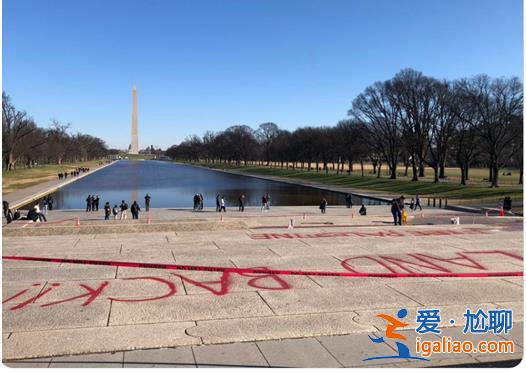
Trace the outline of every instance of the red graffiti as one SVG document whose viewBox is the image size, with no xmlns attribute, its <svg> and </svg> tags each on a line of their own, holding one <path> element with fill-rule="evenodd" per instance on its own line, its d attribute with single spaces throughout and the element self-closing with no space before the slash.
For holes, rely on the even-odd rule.
<svg viewBox="0 0 526 373">
<path fill-rule="evenodd" d="M 459 230 L 447 229 L 419 230 L 400 231 L 390 230 L 371 232 L 361 232 L 357 231 L 345 232 L 333 232 L 311 233 L 269 233 L 251 234 L 249 238 L 256 240 L 287 239 L 315 239 L 328 238 L 365 237 L 393 237 L 416 236 L 434 236 L 455 235 L 478 234 L 487 234 L 489 230 L 482 228 L 464 228 Z"/>
<path fill-rule="evenodd" d="M 356 256 L 346 259 L 341 262 L 342 267 L 351 272 L 356 273 L 362 273 L 351 265 L 364 259 L 374 264 L 391 273 L 419 273 L 410 267 L 422 268 L 441 273 L 453 273 L 452 269 L 448 268 L 451 266 L 464 267 L 485 271 L 490 270 L 470 256 L 476 255 L 503 255 L 523 262 L 522 256 L 499 250 L 488 251 L 458 252 L 454 258 L 445 258 L 423 253 L 412 253 L 404 254 L 403 257 L 396 257 L 384 255 L 374 256 Z M 395 267 L 397 267 L 405 272 L 400 272 Z M 437 262 L 442 264 L 441 266 Z"/>
<path fill-rule="evenodd" d="M 256 274 L 240 273 L 241 276 L 249 277 L 253 278 L 246 283 L 251 287 L 263 290 L 285 290 L 290 289 L 293 287 L 279 276 L 274 274 Z M 272 287 L 263 285 L 259 285 L 258 282 L 265 279 L 269 279 L 274 281 L 278 286 L 276 287 Z M 267 267 L 257 267 L 255 268 L 268 269 Z"/>
<path fill-rule="evenodd" d="M 167 298 L 171 296 L 176 294 L 177 291 L 176 286 L 174 283 L 168 280 L 156 277 L 133 277 L 131 278 L 123 278 L 123 280 L 150 280 L 159 282 L 166 285 L 169 290 L 166 294 L 160 296 L 148 298 L 132 299 L 121 299 L 110 297 L 107 299 L 120 302 L 136 302 L 153 301 L 162 299 Z"/>
<path fill-rule="evenodd" d="M 224 271 L 221 276 L 219 280 L 213 281 L 199 281 L 193 280 L 185 276 L 173 273 L 177 276 L 182 280 L 192 285 L 200 287 L 209 291 L 215 295 L 221 296 L 226 294 L 229 292 L 231 281 L 231 271 Z M 219 285 L 219 289 L 215 289 L 210 285 Z"/>
<path fill-rule="evenodd" d="M 31 289 L 25 289 L 21 291 L 3 301 L 2 300 L 2 305 L 3 304 L 15 299 L 24 294 Z M 38 284 L 33 284 L 32 287 L 40 286 L 42 284 L 40 284 L 36 283 Z"/>
<path fill-rule="evenodd" d="M 52 284 L 52 286 L 33 297 L 32 297 L 25 301 L 9 309 L 14 310 L 21 309 L 34 302 L 48 293 L 55 287 L 57 287 L 61 285 L 59 284 Z"/>
<path fill-rule="evenodd" d="M 248 286 L 262 290 L 283 290 L 290 289 L 292 286 L 276 274 L 258 274 L 236 273 L 234 269 L 232 271 L 226 270 L 223 272 L 219 280 L 213 281 L 197 281 L 189 278 L 189 277 L 174 273 L 177 276 L 187 283 L 200 287 L 209 291 L 215 295 L 221 296 L 229 293 L 232 285 L 232 275 L 237 274 L 244 277 L 252 277 L 247 283 Z M 277 285 L 276 287 L 261 285 L 258 282 L 265 279 L 269 279 L 275 282 Z M 219 289 L 216 289 L 208 285 L 219 285 Z M 269 269 L 265 267 L 258 267 L 256 268 Z"/>
<path fill-rule="evenodd" d="M 500 250 L 487 250 L 485 251 L 462 251 L 446 257 L 417 252 L 398 255 L 356 256 L 341 261 L 341 266 L 349 272 L 370 275 L 386 273 L 402 277 L 403 274 L 415 274 L 419 276 L 432 276 L 450 274 L 462 277 L 467 274 L 453 271 L 458 268 L 469 268 L 478 272 L 474 273 L 491 275 L 489 266 L 481 263 L 481 258 L 505 257 L 523 263 L 523 257 L 516 253 Z M 246 268 L 226 268 L 219 272 L 206 272 L 221 274 L 218 279 L 210 281 L 199 281 L 186 275 L 171 273 L 186 283 L 206 290 L 215 296 L 223 296 L 229 294 L 233 286 L 234 274 L 240 278 L 247 278 L 245 285 L 260 290 L 274 290 L 278 291 L 292 289 L 291 285 L 283 279 L 282 275 L 306 275 L 307 272 L 301 271 L 273 270 L 266 267 L 255 267 L 250 269 Z M 144 302 L 157 301 L 174 296 L 177 292 L 176 284 L 168 278 L 153 277 L 137 277 L 123 278 L 122 281 L 131 281 L 131 286 L 138 281 L 149 281 L 162 287 L 165 291 L 162 295 L 140 298 L 131 298 L 106 297 L 105 299 L 118 302 Z M 84 290 L 81 294 L 68 298 L 40 305 L 40 307 L 49 307 L 84 299 L 80 306 L 86 307 L 96 300 L 101 298 L 104 293 L 112 284 L 108 281 L 103 281 L 98 287 L 94 288 L 84 284 L 77 285 Z M 10 308 L 13 311 L 23 309 L 47 295 L 62 284 L 52 283 L 49 287 Z M 16 301 L 41 284 L 33 284 L 32 286 L 17 293 L 5 299 L 2 303 L 6 303 Z M 367 271 L 360 271 L 358 267 L 365 264 Z M 250 270 L 269 271 L 269 273 L 250 272 Z M 425 274 L 417 271 L 424 270 Z M 203 267 L 205 271 L 209 267 Z"/>
<path fill-rule="evenodd" d="M 87 300 L 81 306 L 87 306 L 93 302 L 97 297 L 101 295 L 103 291 L 109 283 L 108 281 L 104 281 L 97 289 L 94 289 L 89 286 L 82 284 L 78 285 L 87 291 L 87 292 L 83 294 L 73 297 L 62 300 L 49 303 L 41 305 L 41 307 L 46 307 L 54 305 L 68 302 L 87 297 Z"/>
</svg>

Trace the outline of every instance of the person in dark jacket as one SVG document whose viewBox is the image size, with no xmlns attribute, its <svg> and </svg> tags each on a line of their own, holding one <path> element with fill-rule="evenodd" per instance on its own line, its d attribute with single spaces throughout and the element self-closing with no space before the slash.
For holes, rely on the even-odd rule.
<svg viewBox="0 0 526 373">
<path fill-rule="evenodd" d="M 221 208 L 221 203 L 220 199 L 221 197 L 219 193 L 216 197 L 216 211 L 219 212 Z"/>
<path fill-rule="evenodd" d="M 326 212 L 327 201 L 324 197 L 321 201 L 319 208 L 320 208 L 322 214 L 325 214 Z"/>
<path fill-rule="evenodd" d="M 3 200 L 3 211 L 4 217 L 7 217 L 7 215 L 9 208 L 9 202 L 4 200 Z"/>
<path fill-rule="evenodd" d="M 367 212 L 366 208 L 362 203 L 361 209 L 360 207 L 359 213 L 360 215 L 365 216 Z"/>
<path fill-rule="evenodd" d="M 241 194 L 238 199 L 239 205 L 239 211 L 243 212 L 244 210 L 245 199 L 245 195 L 243 194 Z"/>
<path fill-rule="evenodd" d="M 106 202 L 104 206 L 105 218 L 105 220 L 109 220 L 109 218 L 112 212 L 111 206 L 109 202 Z"/>
<path fill-rule="evenodd" d="M 401 225 L 401 211 L 399 203 L 400 201 L 397 199 L 392 199 L 391 202 L 391 212 L 393 216 L 394 221 L 394 225 Z"/>
<path fill-rule="evenodd" d="M 95 199 L 94 197 L 94 205 L 95 211 L 98 211 L 99 209 L 99 202 L 100 200 L 98 194 Z"/>
<path fill-rule="evenodd" d="M 150 207 L 150 204 L 151 196 L 147 193 L 145 197 L 144 196 L 145 202 L 145 206 L 146 212 L 148 212 Z"/>
<path fill-rule="evenodd" d="M 91 206 L 92 208 L 91 201 L 91 195 L 87 195 L 89 196 L 86 199 L 86 212 L 92 211 L 91 210 Z"/>
<path fill-rule="evenodd" d="M 137 202 L 135 201 L 134 201 L 130 208 L 130 210 L 132 215 L 132 219 L 139 219 L 139 214 L 140 208 Z"/>
<path fill-rule="evenodd" d="M 345 199 L 347 208 L 351 208 L 352 206 L 352 195 L 350 194 L 346 194 Z"/>
<path fill-rule="evenodd" d="M 125 220 L 127 219 L 127 215 L 128 205 L 123 199 L 122 202 L 120 206 L 120 210 L 121 214 L 120 216 L 120 220 Z"/>
</svg>

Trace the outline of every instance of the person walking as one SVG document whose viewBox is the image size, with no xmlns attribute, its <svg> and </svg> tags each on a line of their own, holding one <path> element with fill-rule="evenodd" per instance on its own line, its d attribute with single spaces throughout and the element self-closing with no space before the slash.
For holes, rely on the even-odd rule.
<svg viewBox="0 0 526 373">
<path fill-rule="evenodd" d="M 98 195 L 97 195 L 95 199 L 94 198 L 94 203 L 95 211 L 98 211 L 99 209 L 99 203 L 100 199 Z"/>
<path fill-rule="evenodd" d="M 132 205 L 131 206 L 130 210 L 132 215 L 132 219 L 136 220 L 139 219 L 139 214 L 140 208 L 137 202 L 138 201 L 134 201 Z"/>
<path fill-rule="evenodd" d="M 41 209 L 43 214 L 46 215 L 48 210 L 48 203 L 47 198 L 44 197 L 41 202 Z"/>
<path fill-rule="evenodd" d="M 269 193 L 267 193 L 266 196 L 266 209 L 268 210 L 270 209 L 271 201 L 271 197 Z"/>
<path fill-rule="evenodd" d="M 411 211 L 413 211 L 415 208 L 415 203 L 414 198 L 411 198 L 411 200 L 409 206 Z"/>
<path fill-rule="evenodd" d="M 50 211 L 53 210 L 53 203 L 54 201 L 51 195 L 47 197 L 48 203 L 48 208 Z"/>
<path fill-rule="evenodd" d="M 119 211 L 118 208 L 117 204 L 115 204 L 112 210 L 112 213 L 113 215 L 115 221 L 118 214 Z"/>
<path fill-rule="evenodd" d="M 238 199 L 239 207 L 239 211 L 244 212 L 245 195 L 243 194 L 241 194 Z"/>
<path fill-rule="evenodd" d="M 91 210 L 91 195 L 88 195 L 87 199 L 86 197 L 86 212 L 90 212 Z"/>
<path fill-rule="evenodd" d="M 112 212 L 111 206 L 109 202 L 106 202 L 104 206 L 105 220 L 109 220 L 109 218 Z"/>
<path fill-rule="evenodd" d="M 199 205 L 199 198 L 198 194 L 194 194 L 193 199 L 193 210 L 194 212 L 198 209 Z"/>
<path fill-rule="evenodd" d="M 204 206 L 204 197 L 200 192 L 199 194 L 199 210 L 203 210 Z"/>
<path fill-rule="evenodd" d="M 226 207 L 225 200 L 223 196 L 221 196 L 220 199 L 220 211 L 226 212 Z"/>
<path fill-rule="evenodd" d="M 325 214 L 326 212 L 327 201 L 324 197 L 321 201 L 319 208 L 320 208 L 322 214 Z"/>
<path fill-rule="evenodd" d="M 147 193 L 144 198 L 145 200 L 145 208 L 146 212 L 148 212 L 150 207 L 150 202 L 151 198 L 149 194 Z"/>
<path fill-rule="evenodd" d="M 417 195 L 416 194 L 415 201 L 414 211 L 416 211 L 417 207 L 421 209 L 419 210 L 422 211 L 422 209 L 420 201 L 420 197 Z"/>
<path fill-rule="evenodd" d="M 120 206 L 120 213 L 121 211 L 120 220 L 125 220 L 127 219 L 127 215 L 128 205 L 123 199 Z"/>
<path fill-rule="evenodd" d="M 216 199 L 216 211 L 219 212 L 221 207 L 220 201 L 221 197 L 219 194 L 217 194 Z"/>
<path fill-rule="evenodd" d="M 347 208 L 351 208 L 352 206 L 352 194 L 346 194 L 345 199 Z"/>
<path fill-rule="evenodd" d="M 401 212 L 398 199 L 392 199 L 391 202 L 391 212 L 393 216 L 394 223 L 395 227 L 397 225 L 401 225 Z"/>
<path fill-rule="evenodd" d="M 265 211 L 267 204 L 267 202 L 266 195 L 263 195 L 262 198 L 262 206 L 261 210 L 262 212 Z"/>
</svg>

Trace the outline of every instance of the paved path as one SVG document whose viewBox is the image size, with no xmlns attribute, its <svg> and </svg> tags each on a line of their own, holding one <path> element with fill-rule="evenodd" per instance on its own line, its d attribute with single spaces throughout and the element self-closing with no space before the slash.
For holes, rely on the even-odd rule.
<svg viewBox="0 0 526 373">
<path fill-rule="evenodd" d="M 458 339 L 465 338 L 458 330 L 465 324 L 463 315 L 467 309 L 511 309 L 514 313 L 514 326 L 509 335 L 495 335 L 488 339 L 513 339 L 518 344 L 514 355 L 432 356 L 432 365 L 471 363 L 484 360 L 515 359 L 522 354 L 523 277 L 459 278 L 440 277 L 390 278 L 352 278 L 173 270 L 16 261 L 3 261 L 3 360 L 38 358 L 44 365 L 77 362 L 85 367 L 91 361 L 121 365 L 136 362 L 152 364 L 310 366 L 364 366 L 363 358 L 394 349 L 393 343 L 374 345 L 367 335 L 385 336 L 385 322 L 375 315 L 381 313 L 393 315 L 402 307 L 408 310 L 406 333 L 413 354 L 417 309 L 439 308 L 442 314 L 441 329 Z M 450 218 L 441 210 L 425 209 L 423 217 L 417 213 L 407 226 L 393 227 L 386 206 L 369 207 L 367 216 L 353 216 L 357 209 L 333 207 L 324 216 L 314 207 L 276 207 L 268 212 L 252 209 L 242 213 L 228 211 L 221 223 L 219 214 L 210 211 L 195 213 L 186 210 L 152 210 L 153 221 L 187 223 L 179 228 L 156 232 L 125 232 L 126 227 L 146 222 L 103 222 L 99 213 L 51 211 L 49 220 L 58 220 L 81 213 L 82 224 L 119 225 L 124 232 L 107 234 L 92 233 L 55 236 L 3 236 L 3 255 L 31 256 L 240 268 L 261 267 L 282 270 L 350 271 L 412 274 L 514 272 L 523 271 L 523 236 L 521 219 L 492 217 L 472 223 L 473 215 L 461 215 L 461 225 L 446 224 Z M 214 228 L 232 220 L 242 221 L 245 228 L 192 230 L 192 226 L 205 222 Z M 418 362 L 388 361 L 389 366 L 404 364 L 416 366 Z M 291 217 L 295 218 L 295 229 L 286 229 Z"/>
<path fill-rule="evenodd" d="M 380 337 L 382 333 L 374 333 L 356 333 L 344 335 L 315 337 L 254 342 L 244 342 L 224 344 L 185 346 L 170 348 L 139 350 L 21 360 L 15 360 L 4 362 L 8 367 L 49 367 L 53 368 L 70 367 L 117 368 L 122 367 L 127 368 L 138 367 L 145 368 L 244 367 L 303 367 L 307 368 L 324 367 L 394 367 L 398 368 L 411 367 L 472 365 L 493 362 L 497 365 L 505 361 L 521 360 L 523 351 L 522 340 L 517 334 L 497 337 L 500 341 L 514 341 L 520 346 L 516 353 L 497 356 L 483 353 L 475 353 L 459 355 L 453 354 L 442 354 L 432 358 L 431 362 L 423 361 L 417 362 L 404 359 L 371 362 L 362 360 L 371 354 L 384 355 L 397 354 L 396 348 L 391 344 L 383 343 L 372 346 L 368 336 Z M 448 328 L 443 335 L 457 338 L 462 333 L 461 328 Z M 523 325 L 519 323 L 515 328 L 522 329 Z M 465 340 L 475 340 L 469 337 Z"/>
<path fill-rule="evenodd" d="M 59 180 L 58 178 L 29 187 L 12 192 L 2 196 L 2 199 L 8 201 L 12 210 L 18 208 L 38 199 L 50 194 L 56 190 L 80 179 L 100 170 L 112 164 L 111 163 L 98 166 L 94 166 L 87 172 L 80 173 L 80 175 L 75 177 L 69 177 L 66 179 Z"/>
</svg>

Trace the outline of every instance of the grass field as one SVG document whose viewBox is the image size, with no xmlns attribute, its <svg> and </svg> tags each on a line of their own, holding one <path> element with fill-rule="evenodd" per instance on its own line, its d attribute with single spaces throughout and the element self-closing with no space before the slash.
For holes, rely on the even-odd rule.
<svg viewBox="0 0 526 373">
<path fill-rule="evenodd" d="M 350 176 L 346 174 L 338 174 L 331 170 L 327 176 L 324 172 L 294 170 L 290 169 L 273 168 L 258 166 L 239 166 L 211 164 L 199 164 L 207 167 L 219 169 L 234 169 L 249 174 L 265 176 L 274 176 L 323 185 L 339 187 L 348 187 L 354 190 L 365 192 L 370 191 L 381 192 L 388 196 L 398 196 L 402 194 L 409 197 L 417 194 L 422 197 L 447 198 L 449 204 L 455 204 L 468 205 L 500 202 L 506 196 L 510 196 L 515 201 L 523 200 L 523 190 L 522 185 L 518 185 L 518 170 L 511 170 L 512 176 L 502 177 L 501 186 L 497 188 L 489 188 L 489 183 L 482 181 L 487 175 L 487 169 L 472 169 L 470 173 L 471 180 L 469 185 L 464 186 L 452 181 L 453 175 L 458 174 L 459 170 L 451 168 L 447 170 L 447 174 L 452 176 L 447 182 L 433 183 L 431 170 L 426 170 L 428 175 L 424 178 L 416 182 L 411 181 L 409 177 L 401 177 L 395 180 L 390 179 L 384 174 L 379 178 L 367 172 L 362 178 L 359 168 L 355 168 L 355 173 Z"/>
<path fill-rule="evenodd" d="M 74 163 L 66 163 L 59 165 L 44 165 L 31 168 L 20 168 L 13 171 L 2 171 L 2 194 L 13 192 L 13 191 L 29 187 L 50 180 L 57 178 L 58 173 L 71 171 L 78 167 L 83 167 L 92 168 L 99 165 L 100 161 L 98 159 L 93 161 Z"/>
</svg>

